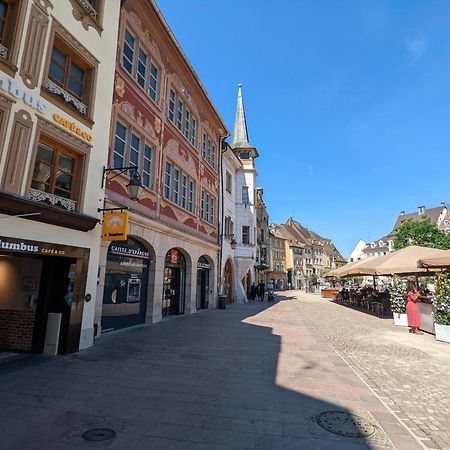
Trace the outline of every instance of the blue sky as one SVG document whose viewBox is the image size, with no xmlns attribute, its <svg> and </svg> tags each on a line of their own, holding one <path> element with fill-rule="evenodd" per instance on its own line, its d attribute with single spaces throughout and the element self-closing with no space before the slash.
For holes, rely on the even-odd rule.
<svg viewBox="0 0 450 450">
<path fill-rule="evenodd" d="M 389 232 L 400 210 L 415 211 L 418 205 L 437 206 L 443 201 L 449 202 L 450 124 L 450 2 L 439 0 L 261 0 L 157 0 L 160 8 L 231 132 L 233 127 L 238 83 L 242 82 L 250 142 L 258 148 L 258 185 L 263 187 L 271 222 L 283 223 L 291 215 L 309 228 L 333 240 L 344 256 L 348 255 L 358 239 L 374 240 Z"/>
</svg>

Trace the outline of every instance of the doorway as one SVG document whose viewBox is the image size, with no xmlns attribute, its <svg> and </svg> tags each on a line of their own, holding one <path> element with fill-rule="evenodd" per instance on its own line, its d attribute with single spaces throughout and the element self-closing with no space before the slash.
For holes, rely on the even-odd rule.
<svg viewBox="0 0 450 450">
<path fill-rule="evenodd" d="M 233 303 L 233 279 L 232 264 L 230 259 L 227 259 L 224 270 L 224 292 L 226 296 L 226 303 L 229 304 Z"/>
<path fill-rule="evenodd" d="M 185 314 L 185 287 L 186 265 L 185 259 L 182 253 L 178 249 L 174 248 L 167 252 L 165 262 L 163 291 L 162 308 L 162 315 L 164 316 Z"/>
</svg>

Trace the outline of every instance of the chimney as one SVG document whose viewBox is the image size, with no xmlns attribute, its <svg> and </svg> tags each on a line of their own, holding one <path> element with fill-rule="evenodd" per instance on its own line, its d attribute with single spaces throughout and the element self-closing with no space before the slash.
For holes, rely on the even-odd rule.
<svg viewBox="0 0 450 450">
<path fill-rule="evenodd" d="M 401 216 L 405 215 L 405 211 L 401 211 L 400 213 L 400 217 Z"/>
<path fill-rule="evenodd" d="M 418 206 L 418 215 L 423 215 L 425 212 L 425 207 L 423 204 L 422 206 Z"/>
</svg>

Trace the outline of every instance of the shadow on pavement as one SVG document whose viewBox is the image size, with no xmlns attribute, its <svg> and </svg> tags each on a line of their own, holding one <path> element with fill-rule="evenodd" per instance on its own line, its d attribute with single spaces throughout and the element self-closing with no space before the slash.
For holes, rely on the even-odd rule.
<svg viewBox="0 0 450 450">
<path fill-rule="evenodd" d="M 264 303 L 259 305 L 234 305 L 224 310 L 213 310 L 174 321 L 163 321 L 153 326 L 133 329 L 98 340 L 93 348 L 32 367 L 0 376 L 0 430 L 2 434 L 2 448 L 39 448 L 52 449 L 90 448 L 95 444 L 82 440 L 82 433 L 92 428 L 110 428 L 117 433 L 114 439 L 103 444 L 109 448 L 184 449 L 342 449 L 349 450 L 370 447 L 370 437 L 364 436 L 375 431 L 371 426 L 345 416 L 348 411 L 337 403 L 327 402 L 280 386 L 280 379 L 308 387 L 320 373 L 321 358 L 302 358 L 280 361 L 281 337 L 273 333 L 270 324 L 278 318 L 263 318 L 266 310 L 277 305 Z M 331 433 L 320 426 L 318 422 L 341 433 L 359 433 L 360 437 L 350 437 Z M 303 346 L 311 346 L 313 356 L 315 335 L 309 338 L 304 334 Z M 251 324 L 257 318 L 262 324 L 267 319 L 267 326 Z M 288 300 L 293 297 L 278 295 L 278 301 Z M 327 416 L 325 412 L 336 412 Z"/>
</svg>

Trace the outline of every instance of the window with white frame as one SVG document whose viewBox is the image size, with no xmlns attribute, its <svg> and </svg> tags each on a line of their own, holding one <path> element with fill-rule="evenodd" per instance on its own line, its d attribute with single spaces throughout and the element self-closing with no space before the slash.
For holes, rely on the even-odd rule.
<svg viewBox="0 0 450 450">
<path fill-rule="evenodd" d="M 125 69 L 147 93 L 150 98 L 155 102 L 158 102 L 160 78 L 160 70 L 151 57 L 149 53 L 138 39 L 129 29 L 125 29 L 124 39 L 122 53 L 122 64 Z"/>
<path fill-rule="evenodd" d="M 230 238 L 234 237 L 234 224 L 231 218 L 231 216 L 227 216 L 225 217 L 224 232 L 224 237 L 225 235 L 227 239 L 232 239 Z"/>
<path fill-rule="evenodd" d="M 195 213 L 195 182 L 179 168 L 169 161 L 166 161 L 165 165 L 164 182 L 164 188 L 163 193 L 165 198 L 169 200 L 192 213 Z"/>
<path fill-rule="evenodd" d="M 210 136 L 206 133 L 203 134 L 202 152 L 202 156 L 205 161 L 211 166 L 214 168 L 216 167 L 216 148 L 214 143 L 213 145 L 213 141 Z"/>
<path fill-rule="evenodd" d="M 119 121 L 116 121 L 113 155 L 113 163 L 114 167 L 124 167 L 130 165 L 138 167 L 138 171 L 142 171 L 142 184 L 147 187 L 152 188 L 152 167 L 153 153 L 154 151 L 150 145 L 146 143 L 144 138 L 143 138 L 132 129 L 132 127 L 128 127 Z"/>
<path fill-rule="evenodd" d="M 215 224 L 215 216 L 216 202 L 215 198 L 209 192 L 202 190 L 201 193 L 201 199 L 200 212 L 201 218 L 211 224 Z"/>
<path fill-rule="evenodd" d="M 245 244 L 250 244 L 250 228 L 251 227 L 243 225 L 245 226 L 242 226 L 242 243 Z"/>
<path fill-rule="evenodd" d="M 244 204 L 248 204 L 249 202 L 249 188 L 247 186 L 243 186 L 242 189 L 242 203 Z"/>
<path fill-rule="evenodd" d="M 197 121 L 190 110 L 186 107 L 185 103 L 181 100 L 180 95 L 171 88 L 169 93 L 168 114 L 168 118 L 185 137 L 189 141 L 192 146 L 196 147 L 197 143 Z"/>
</svg>

